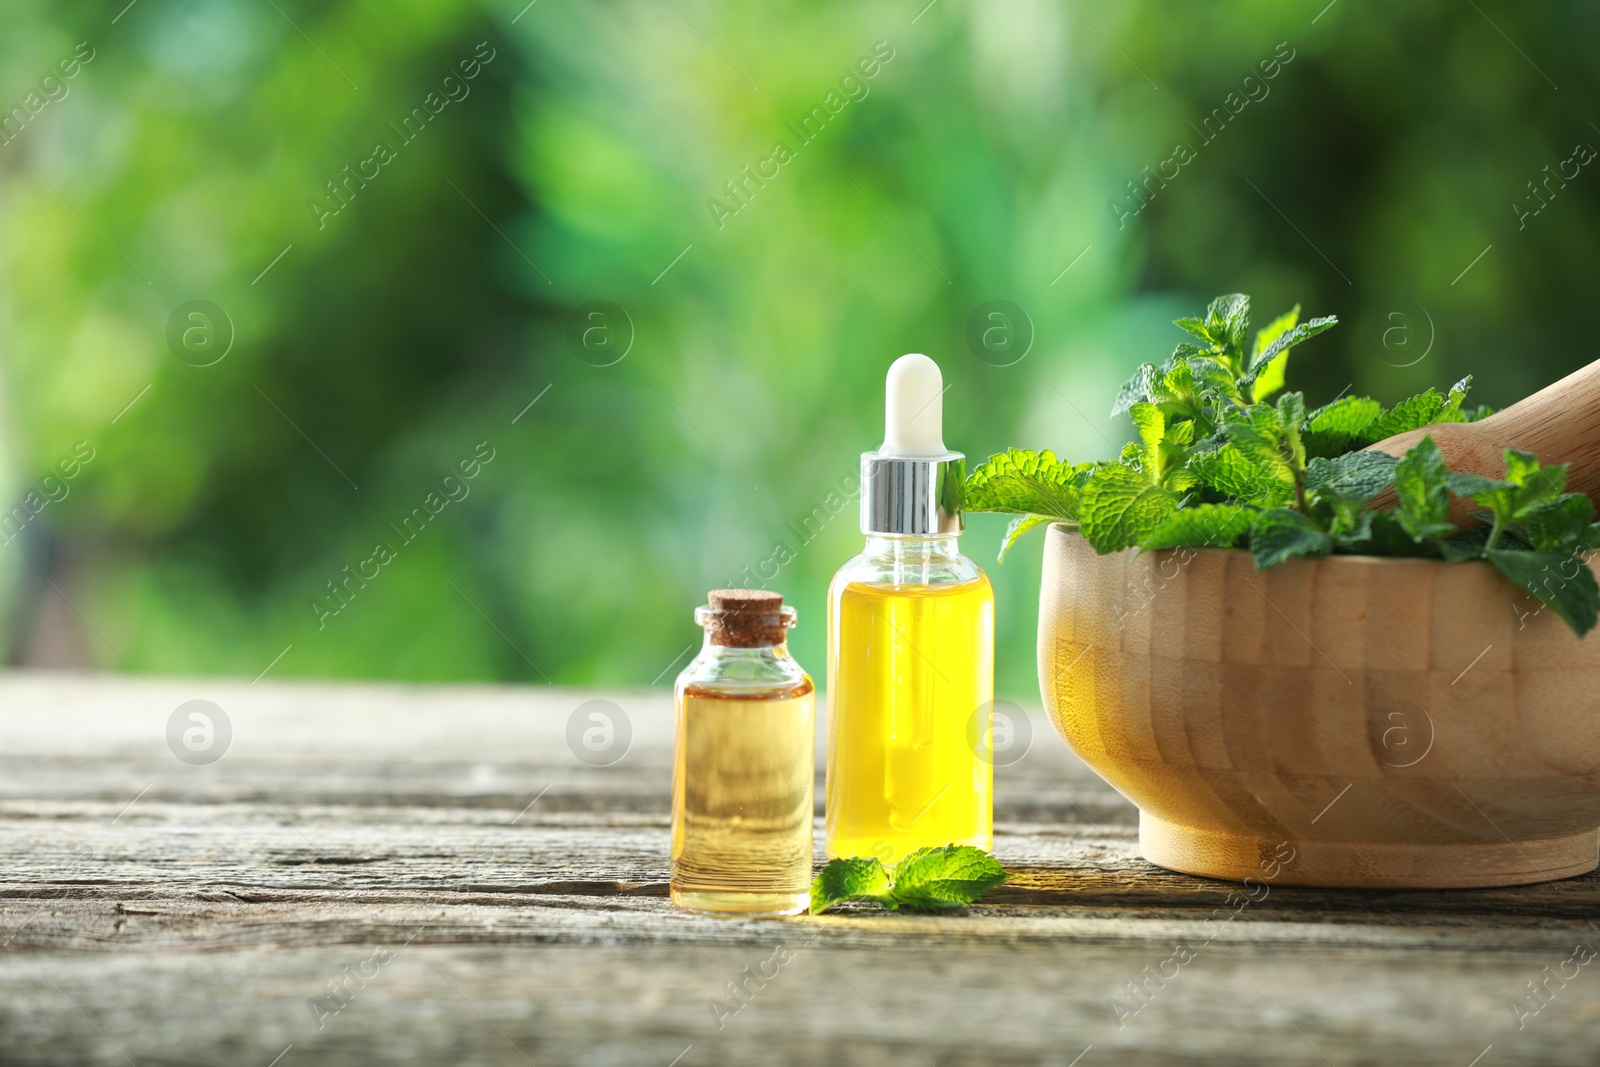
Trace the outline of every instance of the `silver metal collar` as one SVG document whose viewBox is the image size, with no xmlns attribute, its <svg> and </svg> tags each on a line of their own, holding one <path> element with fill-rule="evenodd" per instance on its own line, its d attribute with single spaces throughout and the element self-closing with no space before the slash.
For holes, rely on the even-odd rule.
<svg viewBox="0 0 1600 1067">
<path fill-rule="evenodd" d="M 938 535 L 959 533 L 962 529 L 962 493 L 965 471 L 965 456 L 952 451 L 938 458 L 911 458 L 883 455 L 873 452 L 861 454 L 861 530 L 866 534 Z"/>
</svg>

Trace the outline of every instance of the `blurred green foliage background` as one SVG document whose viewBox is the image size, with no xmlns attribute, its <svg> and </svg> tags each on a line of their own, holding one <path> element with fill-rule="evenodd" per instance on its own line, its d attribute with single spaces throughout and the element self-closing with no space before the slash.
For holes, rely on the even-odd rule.
<svg viewBox="0 0 1600 1067">
<path fill-rule="evenodd" d="M 1105 414 L 1127 372 L 1179 340 L 1168 320 L 1225 291 L 1253 293 L 1261 318 L 1297 302 L 1344 325 L 1299 353 L 1289 381 L 1316 403 L 1350 387 L 1386 400 L 1475 373 L 1478 400 L 1501 406 L 1592 359 L 1590 274 L 1600 222 L 1597 167 L 1548 182 L 1579 143 L 1600 144 L 1591 47 L 1600 9 L 1572 3 L 1167 2 L 822 3 L 206 0 L 25 0 L 0 9 L 0 323 L 5 497 L 24 509 L 0 538 L 9 661 L 133 671 L 526 681 L 664 687 L 684 660 L 704 590 L 760 571 L 801 610 L 795 652 L 820 673 L 827 578 L 859 545 L 853 501 L 829 500 L 881 438 L 882 372 L 908 350 L 934 355 L 947 375 L 946 440 L 975 460 L 1014 444 L 1077 459 L 1113 456 L 1128 430 Z M 1038 535 L 996 566 L 1002 520 L 975 516 L 964 543 L 996 579 L 1000 692 L 1033 700 Z M 988 349 L 968 343 L 974 311 L 999 299 L 1023 310 L 990 335 Z M 191 319 L 175 310 L 209 300 L 227 320 Z M 377 576 L 332 599 L 349 566 Z M 809 141 L 790 127 L 820 107 Z"/>
</svg>

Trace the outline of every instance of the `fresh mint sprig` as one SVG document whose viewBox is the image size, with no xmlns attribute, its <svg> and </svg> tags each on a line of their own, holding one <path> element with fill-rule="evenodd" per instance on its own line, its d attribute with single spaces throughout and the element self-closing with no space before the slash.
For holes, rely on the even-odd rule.
<svg viewBox="0 0 1600 1067">
<path fill-rule="evenodd" d="M 818 914 L 847 901 L 873 901 L 892 911 L 903 906 L 911 910 L 930 911 L 952 910 L 974 902 L 986 891 L 1005 882 L 1007 874 L 991 855 L 973 846 L 953 845 L 922 848 L 907 855 L 890 871 L 876 858 L 832 859 L 815 878 L 811 887 L 810 913 Z"/>
<path fill-rule="evenodd" d="M 1193 339 L 1178 344 L 1166 363 L 1142 365 L 1117 394 L 1112 414 L 1128 414 L 1138 434 L 1113 461 L 1070 464 L 1049 453 L 1013 449 L 977 466 L 967 483 L 966 510 L 1012 513 L 1000 556 L 1027 530 L 1048 522 L 1073 523 L 1097 552 L 1209 546 L 1247 548 L 1261 569 L 1292 559 L 1342 553 L 1485 561 L 1555 610 L 1582 636 L 1600 618 L 1600 591 L 1582 556 L 1600 546 L 1593 504 L 1582 494 L 1565 492 L 1565 467 L 1543 467 L 1528 453 L 1506 452 L 1507 472 L 1502 480 L 1449 471 L 1433 440 L 1427 439 L 1400 458 L 1362 450 L 1390 436 L 1440 423 L 1473 421 L 1491 412 L 1466 407 L 1470 376 L 1443 393 L 1430 389 L 1388 408 L 1370 397 L 1348 396 L 1311 410 L 1300 392 L 1282 392 L 1290 349 L 1336 325 L 1332 316 L 1300 322 L 1298 305 L 1250 337 L 1250 301 L 1240 293 L 1214 299 L 1203 315 L 1174 321 Z M 1477 503 L 1488 530 L 1459 530 L 1449 516 L 1452 495 Z"/>
</svg>

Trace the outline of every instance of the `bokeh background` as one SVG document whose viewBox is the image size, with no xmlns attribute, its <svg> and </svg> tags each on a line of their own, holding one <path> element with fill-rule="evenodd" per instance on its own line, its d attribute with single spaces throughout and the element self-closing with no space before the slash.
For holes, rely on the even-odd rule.
<svg viewBox="0 0 1600 1067">
<path fill-rule="evenodd" d="M 701 0 L 349 0 L 25 0 L 0 6 L 0 338 L 3 495 L 15 505 L 0 540 L 5 651 L 10 663 L 128 671 L 665 686 L 686 659 L 703 590 L 759 573 L 801 610 L 794 651 L 820 672 L 827 579 L 860 545 L 847 476 L 880 440 L 882 372 L 901 352 L 926 351 L 945 368 L 947 441 L 976 460 L 1009 446 L 1049 447 L 1074 460 L 1112 456 L 1128 432 L 1107 414 L 1115 388 L 1138 362 L 1164 357 L 1179 337 L 1168 321 L 1229 290 L 1253 293 L 1261 319 L 1296 302 L 1343 325 L 1299 351 L 1289 381 L 1318 403 L 1349 387 L 1387 400 L 1474 373 L 1477 400 L 1502 405 L 1593 359 L 1593 254 L 1600 231 L 1600 166 L 1576 163 L 1578 145 L 1600 145 L 1594 51 L 1600 9 L 1571 1 L 1110 3 L 1105 0 L 719 4 Z M 997 582 L 1000 692 L 1032 700 L 1038 535 L 995 565 L 1003 520 L 977 515 L 963 541 Z M 762 186 L 746 178 L 783 141 L 793 153 Z M 327 584 L 376 565 L 378 575 L 335 601 Z M 819 106 L 828 123 L 807 142 L 790 127 Z"/>
</svg>

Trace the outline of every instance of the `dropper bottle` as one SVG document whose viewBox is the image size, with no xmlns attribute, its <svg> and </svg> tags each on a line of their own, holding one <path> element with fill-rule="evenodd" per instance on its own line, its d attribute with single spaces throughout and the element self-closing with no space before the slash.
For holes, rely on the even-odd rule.
<svg viewBox="0 0 1600 1067">
<path fill-rule="evenodd" d="M 942 377 L 935 361 L 919 353 L 900 357 L 887 371 L 884 446 L 861 456 L 861 528 L 867 539 L 864 551 L 839 569 L 830 588 L 828 630 L 828 730 L 825 846 L 829 857 L 873 856 L 892 864 L 919 847 L 963 843 L 986 849 L 992 846 L 992 765 L 985 748 L 992 725 L 993 673 L 993 593 L 986 575 L 957 548 L 964 455 L 946 449 L 942 435 Z"/>
</svg>

